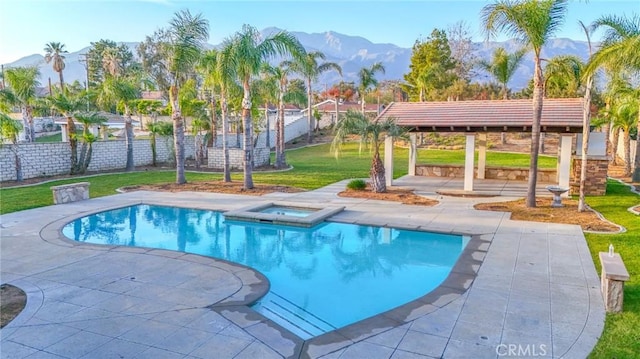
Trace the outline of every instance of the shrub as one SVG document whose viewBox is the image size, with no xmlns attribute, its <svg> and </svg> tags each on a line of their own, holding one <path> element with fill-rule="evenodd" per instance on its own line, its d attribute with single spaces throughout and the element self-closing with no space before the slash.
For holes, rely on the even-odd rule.
<svg viewBox="0 0 640 359">
<path fill-rule="evenodd" d="M 361 191 L 365 189 L 366 187 L 366 183 L 364 180 L 360 179 L 354 179 L 356 180 L 352 180 L 347 184 L 347 188 L 353 190 Z"/>
</svg>

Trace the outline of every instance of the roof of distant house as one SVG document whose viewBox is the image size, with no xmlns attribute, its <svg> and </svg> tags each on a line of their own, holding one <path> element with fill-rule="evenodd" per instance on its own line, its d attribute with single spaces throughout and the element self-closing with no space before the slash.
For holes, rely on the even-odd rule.
<svg viewBox="0 0 640 359">
<path fill-rule="evenodd" d="M 141 98 L 147 100 L 164 100 L 162 91 L 142 91 L 141 94 Z"/>
<path fill-rule="evenodd" d="M 501 132 L 531 132 L 533 113 L 533 104 L 531 98 L 522 100 L 461 101 L 437 102 L 398 102 L 392 103 L 379 115 L 378 119 L 395 118 L 397 124 L 406 127 L 415 132 L 484 132 L 488 131 Z M 541 132 L 578 132 L 582 130 L 583 113 L 581 97 L 567 99 L 544 99 L 541 122 Z"/>
<path fill-rule="evenodd" d="M 335 100 L 331 99 L 328 99 L 323 101 L 312 106 L 320 112 L 335 112 Z M 363 109 L 359 102 L 338 102 L 338 112 L 346 112 L 351 110 L 359 112 Z M 365 103 L 365 111 L 377 113 L 379 110 L 378 105 L 373 103 Z M 301 111 L 306 113 L 306 108 Z M 384 106 L 379 106 L 382 108 Z"/>
<path fill-rule="evenodd" d="M 291 104 L 286 104 L 284 105 L 285 111 L 300 111 L 301 109 L 297 105 Z M 268 104 L 268 107 L 269 111 L 277 112 L 277 105 L 273 104 Z M 264 106 L 262 104 L 260 107 L 259 105 L 259 110 L 264 110 Z"/>
</svg>

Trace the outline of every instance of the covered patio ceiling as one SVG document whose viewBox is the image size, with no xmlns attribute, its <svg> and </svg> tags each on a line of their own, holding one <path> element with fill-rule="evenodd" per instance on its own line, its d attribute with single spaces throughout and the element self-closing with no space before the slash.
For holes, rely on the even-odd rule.
<svg viewBox="0 0 640 359">
<path fill-rule="evenodd" d="M 410 132 L 530 132 L 533 118 L 533 104 L 531 99 L 517 100 L 458 101 L 440 102 L 393 102 L 377 118 L 383 120 L 394 118 L 398 125 L 408 128 Z M 577 133 L 582 132 L 583 111 L 582 98 L 569 98 L 567 99 L 544 99 L 541 122 L 541 132 L 558 133 Z"/>
</svg>

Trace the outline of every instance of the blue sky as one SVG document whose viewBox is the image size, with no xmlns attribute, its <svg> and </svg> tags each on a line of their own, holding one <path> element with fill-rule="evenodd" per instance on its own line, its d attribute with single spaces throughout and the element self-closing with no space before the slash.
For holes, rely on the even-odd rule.
<svg viewBox="0 0 640 359">
<path fill-rule="evenodd" d="M 210 21 L 210 43 L 215 44 L 239 29 L 245 22 L 261 29 L 271 25 L 291 31 L 320 32 L 330 30 L 351 35 L 362 36 L 374 42 L 392 43 L 404 47 L 410 47 L 417 38 L 428 35 L 435 27 L 445 29 L 450 25 L 462 20 L 466 22 L 474 33 L 474 39 L 479 41 L 484 39 L 479 23 L 479 14 L 482 7 L 493 1 L 483 0 L 449 1 L 415 0 L 411 1 L 374 0 L 318 1 L 260 1 L 238 0 L 232 1 L 212 0 L 206 1 L 154 0 L 0 0 L 0 63 L 7 63 L 35 53 L 42 53 L 45 43 L 55 41 L 64 43 L 70 52 L 77 51 L 95 41 L 106 39 L 118 41 L 140 41 L 157 29 L 166 26 L 175 11 L 187 8 L 195 13 L 200 12 Z M 587 24 L 604 14 L 628 15 L 640 12 L 640 0 L 571 0 L 565 24 L 557 36 L 583 40 L 577 21 L 581 20 Z M 599 40 L 597 33 L 593 40 Z"/>
</svg>

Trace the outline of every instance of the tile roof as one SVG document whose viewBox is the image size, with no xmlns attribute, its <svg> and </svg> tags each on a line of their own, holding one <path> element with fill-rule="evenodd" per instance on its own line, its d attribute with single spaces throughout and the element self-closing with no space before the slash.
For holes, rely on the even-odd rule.
<svg viewBox="0 0 640 359">
<path fill-rule="evenodd" d="M 533 112 L 532 99 L 518 100 L 464 101 L 440 102 L 400 102 L 392 103 L 379 115 L 377 119 L 395 118 L 399 125 L 409 127 L 418 132 L 448 131 L 457 132 L 500 131 L 529 132 L 531 128 Z M 547 132 L 580 132 L 582 128 L 583 114 L 581 97 L 568 99 L 544 99 L 541 123 L 542 131 Z"/>
</svg>

